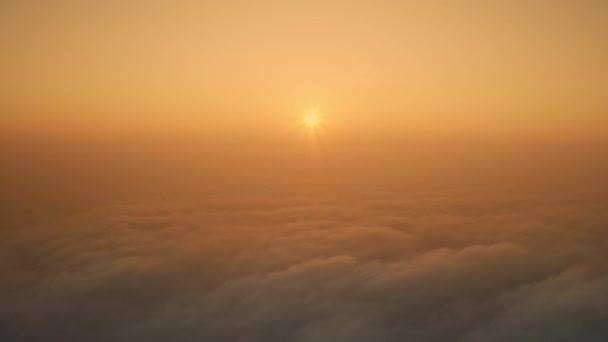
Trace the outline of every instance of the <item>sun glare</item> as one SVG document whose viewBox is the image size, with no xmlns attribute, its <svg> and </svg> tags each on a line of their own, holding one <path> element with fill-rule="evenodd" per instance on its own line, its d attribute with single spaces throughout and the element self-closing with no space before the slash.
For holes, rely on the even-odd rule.
<svg viewBox="0 0 608 342">
<path fill-rule="evenodd" d="M 306 125 L 310 128 L 313 128 L 317 126 L 319 122 L 319 117 L 317 113 L 311 112 L 305 116 L 305 121 Z"/>
</svg>

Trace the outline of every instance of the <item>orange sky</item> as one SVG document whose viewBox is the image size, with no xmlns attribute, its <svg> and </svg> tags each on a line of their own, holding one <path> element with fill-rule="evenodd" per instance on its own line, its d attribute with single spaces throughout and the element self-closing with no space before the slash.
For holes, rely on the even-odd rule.
<svg viewBox="0 0 608 342">
<path fill-rule="evenodd" d="M 201 136 L 256 136 L 259 140 L 272 133 L 287 134 L 307 108 L 318 107 L 333 130 L 361 138 L 452 135 L 515 136 L 574 136 L 581 139 L 601 139 L 608 126 L 608 102 L 604 90 L 608 88 L 608 24 L 608 5 L 603 1 L 270 1 L 4 1 L 0 6 L 0 75 L 0 107 L 5 117 L 3 126 L 82 131 L 111 128 L 127 134 L 149 130 L 156 133 L 187 132 Z"/>
<path fill-rule="evenodd" d="M 601 188 L 608 168 L 608 98 L 604 93 L 608 86 L 608 3 L 602 1 L 120 1 L 3 1 L 0 7 L 0 111 L 0 164 L 4 188 L 25 198 L 36 198 L 40 194 L 77 198 L 68 191 L 99 197 L 104 193 L 177 192 L 186 195 L 199 189 L 248 186 L 292 190 L 294 186 L 317 187 L 329 192 L 341 188 L 458 186 L 476 184 L 564 189 Z M 313 131 L 304 127 L 303 118 L 312 108 L 318 111 L 322 122 Z"/>
</svg>

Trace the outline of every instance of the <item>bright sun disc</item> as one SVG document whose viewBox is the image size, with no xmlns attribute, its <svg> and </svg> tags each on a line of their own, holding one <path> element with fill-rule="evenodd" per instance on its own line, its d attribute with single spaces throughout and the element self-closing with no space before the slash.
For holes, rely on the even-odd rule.
<svg viewBox="0 0 608 342">
<path fill-rule="evenodd" d="M 308 127 L 314 127 L 318 124 L 319 120 L 319 116 L 315 113 L 308 113 L 305 118 L 305 121 Z"/>
</svg>

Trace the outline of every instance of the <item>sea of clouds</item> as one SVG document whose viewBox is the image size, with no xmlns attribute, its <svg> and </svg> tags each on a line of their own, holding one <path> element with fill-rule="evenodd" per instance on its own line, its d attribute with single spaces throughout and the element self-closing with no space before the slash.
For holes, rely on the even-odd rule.
<svg viewBox="0 0 608 342">
<path fill-rule="evenodd" d="M 493 193 L 486 191 L 454 191 L 446 189 L 415 193 L 287 194 L 211 195 L 183 201 L 129 201 L 96 206 L 28 223 L 4 225 L 0 245 L 0 340 L 5 341 L 461 341 L 608 341 L 608 214 L 605 197 L 587 194 L 557 197 L 546 194 Z"/>
</svg>

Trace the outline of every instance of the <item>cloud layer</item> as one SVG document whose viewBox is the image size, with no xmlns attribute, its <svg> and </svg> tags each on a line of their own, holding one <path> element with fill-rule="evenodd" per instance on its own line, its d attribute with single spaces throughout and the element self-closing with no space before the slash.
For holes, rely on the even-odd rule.
<svg viewBox="0 0 608 342">
<path fill-rule="evenodd" d="M 153 202 L 125 203 L 96 207 L 34 225 L 7 228 L 2 232 L 0 268 L 0 339 L 10 341 L 338 341 L 605 341 L 608 337 L 608 240 L 605 201 L 599 197 L 558 198 L 516 195 L 493 195 L 442 191 L 413 194 L 391 194 L 268 196 L 209 196 L 202 200 L 165 203 Z"/>
</svg>

